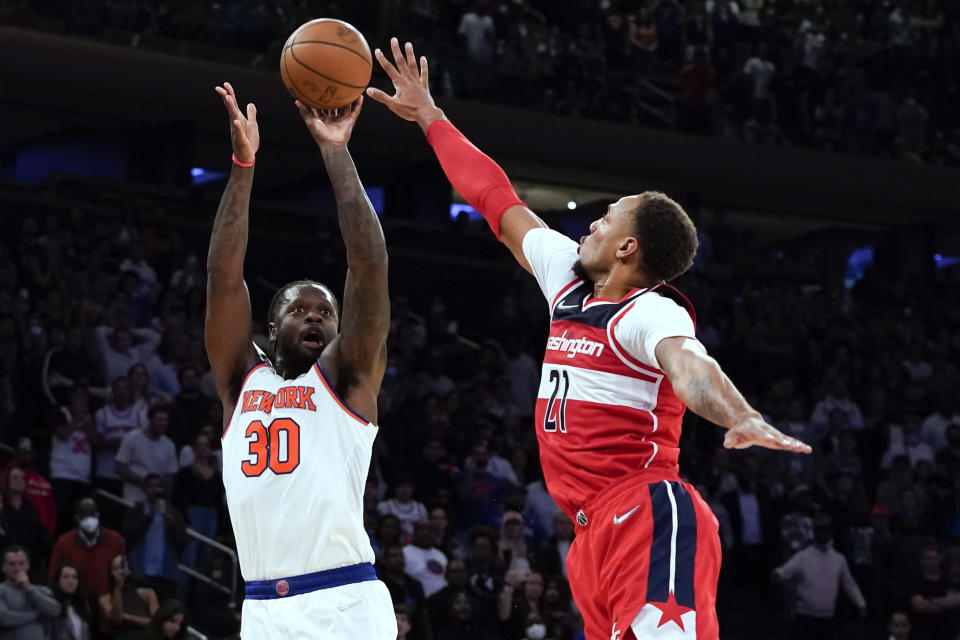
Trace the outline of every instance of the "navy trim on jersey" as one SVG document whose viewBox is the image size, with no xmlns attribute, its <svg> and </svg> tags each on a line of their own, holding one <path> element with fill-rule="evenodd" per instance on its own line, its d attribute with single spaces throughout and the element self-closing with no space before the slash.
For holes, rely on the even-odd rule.
<svg viewBox="0 0 960 640">
<path fill-rule="evenodd" d="M 334 387 L 330 382 L 317 359 L 313 365 L 317 372 L 321 376 L 326 387 L 340 405 L 348 412 L 356 418 L 366 424 L 373 424 L 373 423 L 351 408 L 345 401 L 336 391 Z"/>
<path fill-rule="evenodd" d="M 377 576 L 373 565 L 369 563 L 361 563 L 338 568 L 302 575 L 272 580 L 256 581 L 249 581 L 245 583 L 245 598 L 252 600 L 262 600 L 283 598 L 354 583 L 377 580 Z"/>
<path fill-rule="evenodd" d="M 681 606 L 695 608 L 694 576 L 697 538 L 697 523 L 691 497 L 679 481 L 651 483 L 649 487 L 654 525 L 654 532 L 651 546 L 646 598 L 647 602 L 667 602 L 670 590 L 671 543 L 673 532 L 673 510 L 668 492 L 671 488 L 677 511 L 677 522 L 674 579 L 673 591 L 676 602 Z"/>
<path fill-rule="evenodd" d="M 581 282 L 556 303 L 552 316 L 552 321 L 570 321 L 601 329 L 605 329 L 614 315 L 639 296 L 651 289 L 643 289 L 619 301 L 582 308 L 584 304 L 593 291 L 593 285 L 588 282 Z"/>
</svg>

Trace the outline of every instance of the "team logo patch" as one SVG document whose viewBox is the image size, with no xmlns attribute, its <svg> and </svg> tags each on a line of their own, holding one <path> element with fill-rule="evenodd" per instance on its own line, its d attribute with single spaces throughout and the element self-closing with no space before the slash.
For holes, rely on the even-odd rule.
<svg viewBox="0 0 960 640">
<path fill-rule="evenodd" d="M 290 588 L 288 582 L 285 580 L 281 580 L 276 583 L 275 587 L 276 593 L 280 596 L 286 596 L 289 592 Z"/>
<path fill-rule="evenodd" d="M 583 510 L 582 509 L 577 511 L 576 519 L 577 523 L 581 526 L 587 526 L 588 520 Z"/>
</svg>

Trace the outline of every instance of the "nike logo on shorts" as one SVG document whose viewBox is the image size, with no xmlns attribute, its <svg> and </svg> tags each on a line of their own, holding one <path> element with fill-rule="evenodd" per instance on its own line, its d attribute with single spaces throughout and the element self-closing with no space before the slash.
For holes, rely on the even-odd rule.
<svg viewBox="0 0 960 640">
<path fill-rule="evenodd" d="M 363 599 L 357 600 L 351 603 L 345 604 L 339 604 L 338 607 L 339 611 L 343 612 L 361 603 Z"/>
<path fill-rule="evenodd" d="M 615 514 L 613 516 L 613 525 L 619 525 L 632 515 L 641 505 L 638 505 L 623 515 L 619 517 Z"/>
</svg>

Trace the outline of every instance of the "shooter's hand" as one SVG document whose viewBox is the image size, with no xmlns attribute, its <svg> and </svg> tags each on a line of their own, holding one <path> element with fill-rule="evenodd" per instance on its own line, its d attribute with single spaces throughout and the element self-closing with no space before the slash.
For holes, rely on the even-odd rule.
<svg viewBox="0 0 960 640">
<path fill-rule="evenodd" d="M 257 111 L 253 102 L 246 105 L 246 116 L 239 108 L 234 90 L 230 83 L 226 82 L 221 86 L 215 87 L 215 91 L 220 95 L 228 112 L 230 122 L 231 140 L 234 154 L 238 161 L 245 163 L 253 162 L 260 143 L 259 130 L 257 120 Z"/>
<path fill-rule="evenodd" d="M 371 87 L 366 90 L 367 95 L 373 99 L 384 104 L 397 115 L 406 120 L 417 122 L 425 132 L 431 123 L 444 117 L 443 111 L 437 108 L 430 93 L 427 59 L 421 55 L 418 66 L 412 43 L 405 43 L 405 52 L 401 51 L 397 38 L 391 38 L 391 47 L 395 65 L 389 61 L 380 49 L 375 49 L 375 55 L 379 63 L 393 83 L 396 93 L 391 97 L 381 90 Z"/>
<path fill-rule="evenodd" d="M 356 101 L 345 107 L 333 110 L 323 110 L 308 106 L 297 100 L 296 105 L 309 131 L 316 142 L 321 147 L 328 145 L 346 145 L 351 136 L 353 128 L 362 107 L 363 98 L 361 95 Z"/>
<path fill-rule="evenodd" d="M 784 434 L 760 418 L 751 418 L 728 429 L 724 438 L 724 447 L 730 449 L 742 449 L 754 446 L 760 446 L 765 448 L 802 453 L 811 453 L 811 447 L 799 440 Z"/>
</svg>

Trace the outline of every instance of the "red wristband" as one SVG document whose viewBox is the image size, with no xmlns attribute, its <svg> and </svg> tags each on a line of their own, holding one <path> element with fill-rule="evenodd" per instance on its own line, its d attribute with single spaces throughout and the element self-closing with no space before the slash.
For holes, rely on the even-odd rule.
<svg viewBox="0 0 960 640">
<path fill-rule="evenodd" d="M 242 162 L 237 158 L 235 154 L 232 154 L 231 159 L 232 157 L 232 162 L 236 165 L 240 167 L 247 168 L 253 167 L 255 163 L 255 159 L 249 162 Z"/>
</svg>

